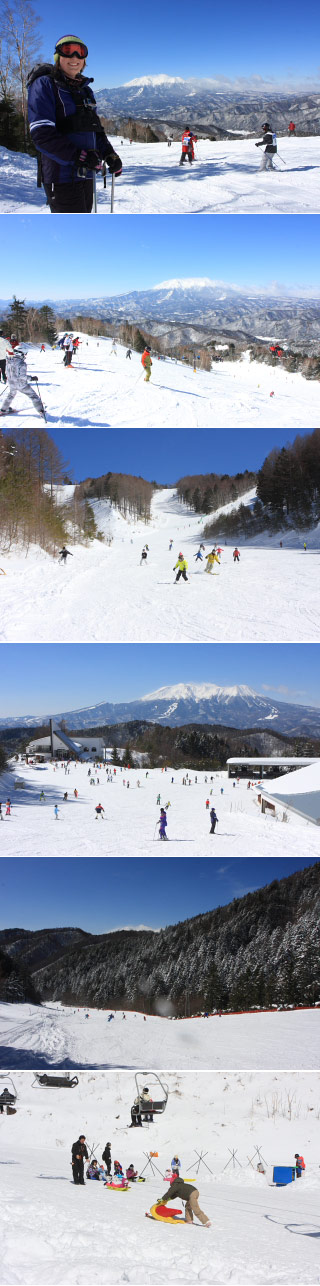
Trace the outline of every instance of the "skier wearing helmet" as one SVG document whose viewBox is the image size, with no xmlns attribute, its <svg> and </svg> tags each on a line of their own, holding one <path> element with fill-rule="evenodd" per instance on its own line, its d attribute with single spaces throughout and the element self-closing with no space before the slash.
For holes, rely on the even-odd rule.
<svg viewBox="0 0 320 1286">
<path fill-rule="evenodd" d="M 262 125 L 263 133 L 263 137 L 260 141 L 256 143 L 256 147 L 264 146 L 265 150 L 260 162 L 260 170 L 273 169 L 277 169 L 273 164 L 272 157 L 277 151 L 276 137 L 271 128 L 270 124 L 267 122 Z"/>
<path fill-rule="evenodd" d="M 177 570 L 177 574 L 175 580 L 175 584 L 180 578 L 181 575 L 186 582 L 188 579 L 186 573 L 188 566 L 188 564 L 184 557 L 183 553 L 181 551 L 178 556 L 177 562 L 173 569 L 173 570 Z"/>
<path fill-rule="evenodd" d="M 188 160 L 191 165 L 194 158 L 194 149 L 193 144 L 197 141 L 197 137 L 191 133 L 190 128 L 186 127 L 183 133 L 182 138 L 182 150 L 180 159 L 179 164 L 181 166 Z"/>
<path fill-rule="evenodd" d="M 98 115 L 90 78 L 83 75 L 88 50 L 86 45 L 75 35 L 66 35 L 57 41 L 54 54 L 54 65 L 48 63 L 39 65 L 32 69 L 28 77 L 28 113 L 31 138 L 39 154 L 38 185 L 43 183 L 51 213 L 91 213 L 93 201 L 93 174 L 99 172 L 104 161 L 112 174 L 121 175 L 122 164 L 106 135 Z"/>
</svg>

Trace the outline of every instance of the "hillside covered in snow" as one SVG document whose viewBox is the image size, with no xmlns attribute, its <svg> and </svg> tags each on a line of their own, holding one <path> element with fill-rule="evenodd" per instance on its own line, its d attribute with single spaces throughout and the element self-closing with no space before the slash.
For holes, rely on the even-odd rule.
<svg viewBox="0 0 320 1286">
<path fill-rule="evenodd" d="M 159 1074 L 169 1090 L 166 1111 L 143 1129 L 129 1130 L 130 1108 L 137 1090 L 133 1073 L 82 1071 L 75 1089 L 37 1087 L 32 1071 L 13 1071 L 17 1115 L 1 1117 L 5 1181 L 1 1203 L 0 1226 L 4 1282 L 11 1286 L 76 1286 L 113 1286 L 122 1282 L 151 1286 L 165 1281 L 184 1284 L 233 1282 L 235 1286 L 289 1286 L 315 1286 L 318 1282 L 319 1130 L 318 1109 L 319 1075 L 311 1072 L 203 1072 L 200 1078 L 189 1072 L 166 1071 Z M 111 1143 L 112 1159 L 118 1158 L 125 1169 L 131 1162 L 146 1181 L 132 1184 L 127 1192 L 108 1191 L 103 1184 L 86 1181 L 85 1190 L 71 1186 L 71 1146 L 82 1131 L 100 1164 L 107 1138 Z M 200 1206 L 211 1222 L 211 1228 L 166 1225 L 145 1219 L 145 1213 L 168 1189 L 167 1171 L 176 1152 L 181 1160 L 181 1175 L 199 1189 Z M 273 1165 L 293 1165 L 296 1151 L 303 1153 L 306 1165 L 302 1178 L 283 1188 L 273 1186 Z M 148 1072 L 148 1083 L 154 1098 L 157 1084 Z M 170 1206 L 185 1211 L 180 1200 Z M 83 1021 L 83 1030 L 92 1025 Z M 256 1170 L 261 1156 L 261 1172 Z"/>
<path fill-rule="evenodd" d="M 275 158 L 276 172 L 259 172 L 261 149 L 255 149 L 256 138 L 212 140 L 200 137 L 196 145 L 196 159 L 193 165 L 179 168 L 181 141 L 174 140 L 169 149 L 166 140 L 155 143 L 131 142 L 119 135 L 111 135 L 112 144 L 124 163 L 122 175 L 115 183 L 115 213 L 120 215 L 137 214 L 241 214 L 318 213 L 320 208 L 320 182 L 319 178 L 320 138 L 316 135 L 291 139 L 279 136 L 279 156 Z M 1 148 L 0 153 L 0 213 L 36 213 L 49 215 L 44 189 L 37 189 L 36 160 L 32 157 Z M 98 177 L 98 214 L 110 215 L 111 182 L 108 174 L 106 189 Z M 131 91 L 134 96 L 133 115 L 145 101 L 145 89 L 137 87 Z M 188 105 L 188 115 L 192 104 L 192 98 Z"/>
</svg>

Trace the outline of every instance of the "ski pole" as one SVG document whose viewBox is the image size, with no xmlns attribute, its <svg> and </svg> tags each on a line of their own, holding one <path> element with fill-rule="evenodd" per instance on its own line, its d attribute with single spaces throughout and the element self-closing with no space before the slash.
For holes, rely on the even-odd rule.
<svg viewBox="0 0 320 1286">
<path fill-rule="evenodd" d="M 39 384 L 38 377 L 36 376 L 30 376 L 31 383 L 32 382 L 36 382 L 37 384 L 37 392 L 40 404 L 44 417 L 46 424 L 47 422 L 46 415 L 44 406 L 39 389 Z"/>
<path fill-rule="evenodd" d="M 284 165 L 286 166 L 286 161 L 282 157 L 277 151 L 277 155 Z"/>
<path fill-rule="evenodd" d="M 93 175 L 93 211 L 96 215 L 97 211 L 97 194 L 96 177 L 96 173 L 94 170 Z"/>
<path fill-rule="evenodd" d="M 158 825 L 158 823 L 156 823 L 156 824 L 153 836 L 153 843 L 155 839 L 155 838 Z"/>
<path fill-rule="evenodd" d="M 111 211 L 109 212 L 113 213 L 114 211 L 114 178 L 115 178 L 114 174 L 112 174 L 111 187 Z"/>
</svg>

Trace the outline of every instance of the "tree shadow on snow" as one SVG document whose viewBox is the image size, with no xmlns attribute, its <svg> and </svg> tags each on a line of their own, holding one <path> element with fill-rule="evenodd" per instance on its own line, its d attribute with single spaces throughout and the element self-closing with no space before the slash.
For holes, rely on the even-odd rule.
<svg viewBox="0 0 320 1286">
<path fill-rule="evenodd" d="M 97 1063 L 91 1062 L 73 1062 L 66 1058 L 61 1061 L 55 1061 L 48 1058 L 43 1054 L 36 1053 L 32 1050 L 2 1045 L 0 1048 L 0 1068 L 8 1069 L 38 1071 L 43 1069 L 47 1070 L 72 1070 L 76 1071 L 83 1070 L 114 1070 L 115 1066 L 118 1070 L 136 1070 L 137 1064 L 120 1064 L 118 1061 Z"/>
</svg>

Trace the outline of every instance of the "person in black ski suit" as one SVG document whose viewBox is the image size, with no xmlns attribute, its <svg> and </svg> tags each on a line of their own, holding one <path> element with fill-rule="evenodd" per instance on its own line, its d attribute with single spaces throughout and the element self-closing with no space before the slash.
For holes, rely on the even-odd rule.
<svg viewBox="0 0 320 1286">
<path fill-rule="evenodd" d="M 28 78 L 28 109 L 29 125 L 32 141 L 40 156 L 38 175 L 39 186 L 43 183 L 51 213 L 91 213 L 93 201 L 93 174 L 99 172 L 105 163 L 111 173 L 120 176 L 123 164 L 106 135 L 96 110 L 96 102 L 90 85 L 92 79 L 82 75 L 89 50 L 86 45 L 74 35 L 66 35 L 56 42 L 53 65 L 49 63 L 38 65 L 32 69 Z"/>
<path fill-rule="evenodd" d="M 84 1135 L 80 1135 L 78 1140 L 72 1145 L 72 1158 L 73 1182 L 77 1185 L 84 1185 L 84 1161 L 89 1159 Z"/>
<path fill-rule="evenodd" d="M 270 169 L 274 169 L 278 168 L 273 165 L 272 156 L 277 152 L 277 148 L 271 128 L 269 123 L 267 121 L 263 126 L 263 138 L 255 144 L 258 147 L 263 146 L 265 149 L 264 154 L 261 159 L 260 170 Z"/>
<path fill-rule="evenodd" d="M 102 1155 L 102 1160 L 105 1161 L 106 1169 L 108 1175 L 110 1176 L 112 1167 L 111 1152 L 111 1143 L 107 1141 L 104 1151 Z"/>
<path fill-rule="evenodd" d="M 59 557 L 59 561 L 62 563 L 66 563 L 67 557 L 68 556 L 73 556 L 70 551 L 67 550 L 65 546 L 64 546 L 60 552 Z"/>
<path fill-rule="evenodd" d="M 210 817 L 211 825 L 210 834 L 215 832 L 215 827 L 218 820 L 214 807 L 212 807 L 210 811 Z"/>
</svg>

